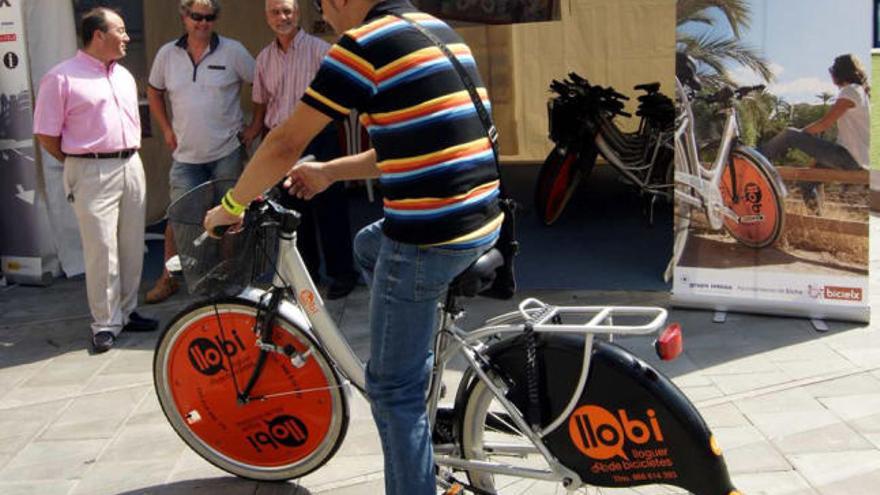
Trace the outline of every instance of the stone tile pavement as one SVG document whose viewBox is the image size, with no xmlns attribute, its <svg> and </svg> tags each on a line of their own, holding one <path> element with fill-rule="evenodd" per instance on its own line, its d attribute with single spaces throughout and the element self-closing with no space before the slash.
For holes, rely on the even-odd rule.
<svg viewBox="0 0 880 495">
<path fill-rule="evenodd" d="M 88 316 L 82 280 L 61 280 L 48 288 L 0 287 L 0 493 L 10 495 L 41 494 L 232 494 L 282 495 L 382 493 L 382 458 L 367 402 L 353 393 L 352 422 L 342 448 L 326 466 L 295 483 L 261 483 L 235 479 L 202 460 L 179 440 L 162 415 L 152 388 L 151 367 L 156 334 L 124 334 L 117 347 L 105 354 L 91 356 L 87 349 Z M 686 353 L 672 363 L 657 363 L 646 337 L 616 340 L 669 375 L 697 406 L 719 439 L 735 483 L 745 495 L 862 495 L 880 493 L 880 336 L 873 326 L 829 321 L 830 332 L 817 334 L 807 320 L 730 314 L 725 324 L 712 324 L 710 312 L 674 310 L 671 318 L 683 322 Z M 332 302 L 331 310 L 359 355 L 367 356 L 366 291 L 361 287 L 345 300 Z M 561 304 L 666 304 L 666 295 L 657 293 L 538 292 L 522 294 Z M 469 300 L 467 325 L 512 308 L 513 302 Z M 142 309 L 166 322 L 190 301 L 183 295 L 162 304 Z M 652 487 L 635 490 L 598 490 L 602 494 L 676 493 L 664 488 Z M 880 240 L 880 223 L 872 217 L 872 236 Z M 880 301 L 880 284 L 874 283 L 873 299 Z M 878 254 L 872 251 L 872 266 L 877 268 Z M 461 371 L 452 370 L 450 387 Z"/>
</svg>

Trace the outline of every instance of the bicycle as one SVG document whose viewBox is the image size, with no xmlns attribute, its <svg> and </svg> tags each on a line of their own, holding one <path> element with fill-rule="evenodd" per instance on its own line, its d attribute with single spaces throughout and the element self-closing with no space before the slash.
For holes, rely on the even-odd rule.
<svg viewBox="0 0 880 495">
<path fill-rule="evenodd" d="M 598 306 L 562 307 L 527 298 L 515 311 L 492 318 L 481 327 L 467 332 L 455 324 L 464 314 L 458 299 L 473 296 L 490 285 L 502 255 L 493 247 L 455 280 L 439 310 L 442 317 L 433 344 L 435 362 L 426 396 L 440 487 L 459 484 L 474 494 L 586 492 L 586 486 L 629 486 L 669 482 L 701 495 L 729 495 L 734 493 L 721 452 L 701 416 L 680 390 L 654 368 L 613 343 L 595 337 L 600 334 L 642 335 L 655 333 L 666 324 L 667 312 L 663 308 Z M 365 367 L 334 324 L 295 246 L 298 214 L 280 207 L 269 197 L 254 201 L 246 212 L 242 233 L 204 240 L 199 220 L 227 186 L 207 182 L 168 208 L 187 285 L 211 295 L 178 313 L 160 335 L 154 361 L 154 385 L 167 420 L 186 444 L 206 460 L 233 475 L 258 480 L 278 481 L 301 477 L 318 468 L 334 455 L 347 432 L 350 389 L 365 394 Z M 441 407 L 443 373 L 453 356 L 463 356 L 468 366 L 451 407 Z M 670 324 L 655 344 L 659 356 L 671 360 L 681 352 L 681 328 Z M 275 277 L 266 291 L 250 285 L 266 266 Z"/>
<path fill-rule="evenodd" d="M 704 214 L 710 229 L 715 231 L 724 230 L 742 245 L 757 249 L 768 247 L 776 243 L 784 229 L 786 188 L 777 171 L 761 153 L 739 141 L 739 129 L 735 102 L 765 89 L 763 85 L 734 88 L 726 86 L 711 94 L 699 95 L 702 86 L 692 62 L 679 54 L 676 79 L 675 161 L 675 230 L 673 255 L 664 277 L 669 280 L 673 269 L 685 247 L 693 210 L 698 210 Z M 695 121 L 692 103 L 697 99 L 718 107 L 725 120 L 718 149 L 711 164 L 702 162 L 695 130 Z"/>
<path fill-rule="evenodd" d="M 551 82 L 551 90 L 556 96 L 548 102 L 549 134 L 555 145 L 540 169 L 535 192 L 535 203 L 539 218 L 548 226 L 558 219 L 581 180 L 588 176 L 599 154 L 648 199 L 646 210 L 649 223 L 653 224 L 653 209 L 657 198 L 672 199 L 672 181 L 672 127 L 674 120 L 674 108 L 671 100 L 660 92 L 660 83 L 637 84 L 633 89 L 645 92 L 638 97 L 639 104 L 636 114 L 640 118 L 637 131 L 625 132 L 618 127 L 615 117 L 620 116 L 628 118 L 633 116 L 623 110 L 624 102 L 630 98 L 612 89 L 591 84 L 575 73 L 569 73 L 569 79 Z"/>
</svg>

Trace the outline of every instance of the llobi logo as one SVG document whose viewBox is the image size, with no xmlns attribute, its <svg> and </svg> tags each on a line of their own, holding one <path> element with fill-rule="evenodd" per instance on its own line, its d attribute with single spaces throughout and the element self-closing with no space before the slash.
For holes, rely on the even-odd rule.
<svg viewBox="0 0 880 495">
<path fill-rule="evenodd" d="M 617 456 L 629 460 L 623 449 L 626 440 L 641 445 L 646 443 L 652 439 L 657 442 L 663 442 L 664 438 L 654 410 L 648 408 L 646 421 L 631 419 L 625 409 L 619 409 L 616 415 L 603 407 L 592 405 L 585 405 L 574 411 L 569 420 L 569 433 L 574 445 L 585 455 L 596 460 L 606 460 Z"/>
<path fill-rule="evenodd" d="M 294 416 L 285 414 L 276 417 L 269 421 L 266 421 L 266 427 L 265 431 L 259 431 L 246 437 L 249 443 L 254 447 L 257 452 L 263 452 L 263 448 L 270 447 L 276 450 L 282 446 L 294 448 L 302 445 L 308 440 L 308 431 L 304 423 L 298 418 Z"/>
<path fill-rule="evenodd" d="M 191 363 L 195 370 L 205 375 L 210 376 L 214 375 L 225 368 L 223 364 L 223 354 L 230 358 L 236 355 L 239 351 L 243 351 L 245 348 L 244 344 L 236 331 L 232 329 L 233 340 L 224 340 L 218 334 L 214 339 L 200 338 L 194 339 L 190 344 L 188 348 L 188 356 Z"/>
<path fill-rule="evenodd" d="M 746 202 L 750 204 L 751 210 L 755 213 L 760 213 L 762 206 L 762 192 L 760 187 L 755 183 L 750 182 L 745 185 L 743 192 L 744 197 Z"/>
</svg>

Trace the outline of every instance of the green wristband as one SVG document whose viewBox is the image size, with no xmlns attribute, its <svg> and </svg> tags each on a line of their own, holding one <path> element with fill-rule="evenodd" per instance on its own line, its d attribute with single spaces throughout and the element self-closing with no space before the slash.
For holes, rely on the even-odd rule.
<svg viewBox="0 0 880 495">
<path fill-rule="evenodd" d="M 244 212 L 248 206 L 238 203 L 232 196 L 232 191 L 231 189 L 222 197 L 221 204 L 224 209 L 225 210 L 232 215 L 237 216 L 241 216 Z"/>
</svg>

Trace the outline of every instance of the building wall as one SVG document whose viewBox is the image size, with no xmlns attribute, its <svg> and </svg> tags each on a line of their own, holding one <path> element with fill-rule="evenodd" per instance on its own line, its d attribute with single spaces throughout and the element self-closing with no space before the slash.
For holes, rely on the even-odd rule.
<svg viewBox="0 0 880 495">
<path fill-rule="evenodd" d="M 553 143 L 547 138 L 546 104 L 549 94 L 548 89 L 551 79 L 564 77 L 573 70 L 594 84 L 611 85 L 621 93 L 634 96 L 633 86 L 641 83 L 657 81 L 662 84 L 661 91 L 671 97 L 674 85 L 675 0 L 571 0 L 562 2 L 561 22 L 541 23 L 513 26 L 513 61 L 515 122 L 511 123 L 519 144 L 516 154 L 509 156 L 509 160 L 543 160 Z M 634 129 L 636 120 L 620 121 Z M 627 108 L 635 108 L 631 100 Z"/>
</svg>

